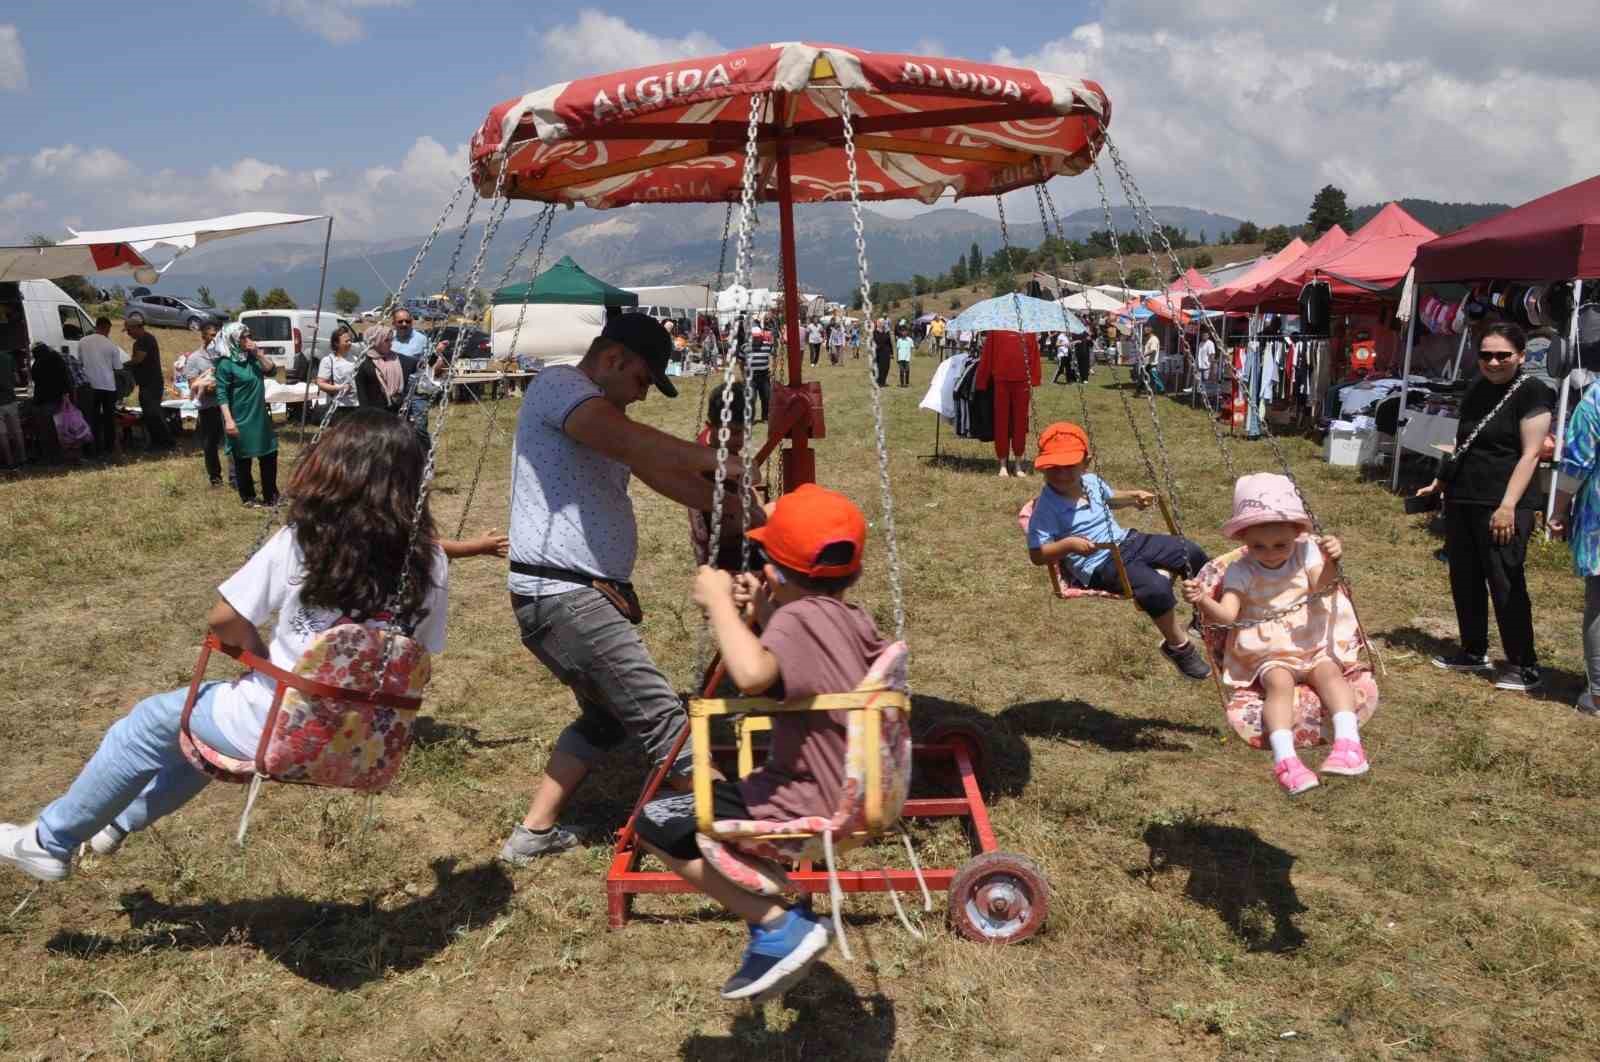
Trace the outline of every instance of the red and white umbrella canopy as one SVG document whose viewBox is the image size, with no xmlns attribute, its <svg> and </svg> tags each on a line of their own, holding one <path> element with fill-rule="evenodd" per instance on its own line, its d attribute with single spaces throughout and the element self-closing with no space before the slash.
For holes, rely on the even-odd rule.
<svg viewBox="0 0 1600 1062">
<path fill-rule="evenodd" d="M 554 85 L 496 105 L 473 138 L 471 155 L 477 187 L 484 196 L 496 193 L 503 150 L 509 145 L 509 168 L 500 194 L 514 198 L 583 203 L 600 209 L 642 202 L 710 202 L 739 200 L 751 107 L 756 94 L 772 93 L 759 119 L 759 199 L 776 200 L 777 144 L 786 140 L 791 154 L 790 194 L 797 203 L 850 198 L 840 106 L 848 92 L 863 200 L 916 199 L 931 202 L 949 190 L 959 197 L 996 194 L 1087 169 L 1097 152 L 1110 117 L 1110 101 L 1098 83 L 1057 74 L 962 60 L 872 52 L 833 45 L 787 43 L 763 45 L 708 58 L 683 60 Z"/>
</svg>

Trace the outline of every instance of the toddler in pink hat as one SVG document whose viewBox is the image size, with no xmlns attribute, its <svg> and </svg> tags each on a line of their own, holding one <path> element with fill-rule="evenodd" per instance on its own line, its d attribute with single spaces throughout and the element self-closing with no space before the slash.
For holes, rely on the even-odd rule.
<svg viewBox="0 0 1600 1062">
<path fill-rule="evenodd" d="M 1222 526 L 1225 534 L 1247 546 L 1245 553 L 1227 567 L 1217 598 L 1209 597 L 1196 579 L 1184 582 L 1184 596 L 1211 626 L 1242 624 L 1228 635 L 1221 668 L 1225 685 L 1235 689 L 1259 684 L 1263 693 L 1263 721 L 1274 756 L 1274 777 L 1287 795 L 1295 796 L 1319 785 L 1318 776 L 1301 762 L 1294 748 L 1293 723 L 1296 685 L 1309 684 L 1331 713 L 1335 739 L 1332 751 L 1320 767 L 1324 773 L 1359 777 L 1370 769 L 1359 736 L 1355 693 L 1344 675 L 1359 662 L 1357 648 L 1335 638 L 1333 619 L 1337 608 L 1346 607 L 1335 592 L 1342 546 L 1337 537 L 1312 535 L 1312 523 L 1295 485 L 1284 475 L 1260 473 L 1243 476 L 1235 484 L 1232 517 Z"/>
</svg>

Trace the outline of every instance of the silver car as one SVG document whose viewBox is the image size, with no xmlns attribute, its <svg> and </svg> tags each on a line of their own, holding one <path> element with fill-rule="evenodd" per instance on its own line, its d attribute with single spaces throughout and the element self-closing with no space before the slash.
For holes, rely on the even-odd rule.
<svg viewBox="0 0 1600 1062">
<path fill-rule="evenodd" d="M 205 306 L 198 298 L 155 294 L 139 289 L 125 299 L 124 314 L 137 311 L 143 315 L 147 324 L 154 326 L 183 327 L 195 330 L 208 323 L 220 326 L 231 320 L 227 310 Z"/>
</svg>

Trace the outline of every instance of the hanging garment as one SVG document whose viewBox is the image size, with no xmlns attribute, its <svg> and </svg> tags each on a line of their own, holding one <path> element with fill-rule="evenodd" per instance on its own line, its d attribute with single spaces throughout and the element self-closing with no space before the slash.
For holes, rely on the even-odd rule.
<svg viewBox="0 0 1600 1062">
<path fill-rule="evenodd" d="M 955 389 L 961 375 L 970 359 L 967 354 L 957 354 L 941 362 L 936 368 L 926 394 L 919 404 L 919 408 L 933 411 L 949 422 L 953 422 L 956 416 Z"/>
<path fill-rule="evenodd" d="M 988 388 L 980 390 L 976 385 L 978 370 L 978 359 L 971 359 L 962 371 L 955 393 L 957 409 L 956 428 L 958 436 L 983 441 L 993 441 L 993 402 L 992 391 Z"/>
</svg>

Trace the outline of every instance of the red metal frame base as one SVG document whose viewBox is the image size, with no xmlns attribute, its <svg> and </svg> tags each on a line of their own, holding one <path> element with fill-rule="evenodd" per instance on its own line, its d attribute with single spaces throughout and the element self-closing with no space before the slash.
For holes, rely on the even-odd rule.
<svg viewBox="0 0 1600 1062">
<path fill-rule="evenodd" d="M 605 881 L 609 927 L 622 928 L 629 917 L 632 897 L 637 894 L 683 894 L 696 892 L 695 888 L 671 872 L 649 872 L 636 869 L 642 853 L 636 842 L 635 824 L 640 808 L 654 798 L 665 780 L 665 766 L 654 771 L 617 839 Z M 945 743 L 913 745 L 914 776 L 916 764 L 953 762 L 961 780 L 962 792 L 960 796 L 907 799 L 902 816 L 918 818 L 961 817 L 970 819 L 978 846 L 977 854 L 995 851 L 997 844 L 973 766 L 973 751 L 965 740 L 956 737 Z M 909 870 L 868 871 L 838 871 L 837 878 L 842 891 L 850 893 L 917 890 L 916 874 Z M 801 893 L 827 892 L 828 875 L 806 863 L 787 875 Z M 924 868 L 921 875 L 930 889 L 947 890 L 960 868 Z M 736 751 L 730 746 L 713 750 L 730 758 Z M 676 758 L 676 751 L 664 761 L 668 765 Z"/>
</svg>

